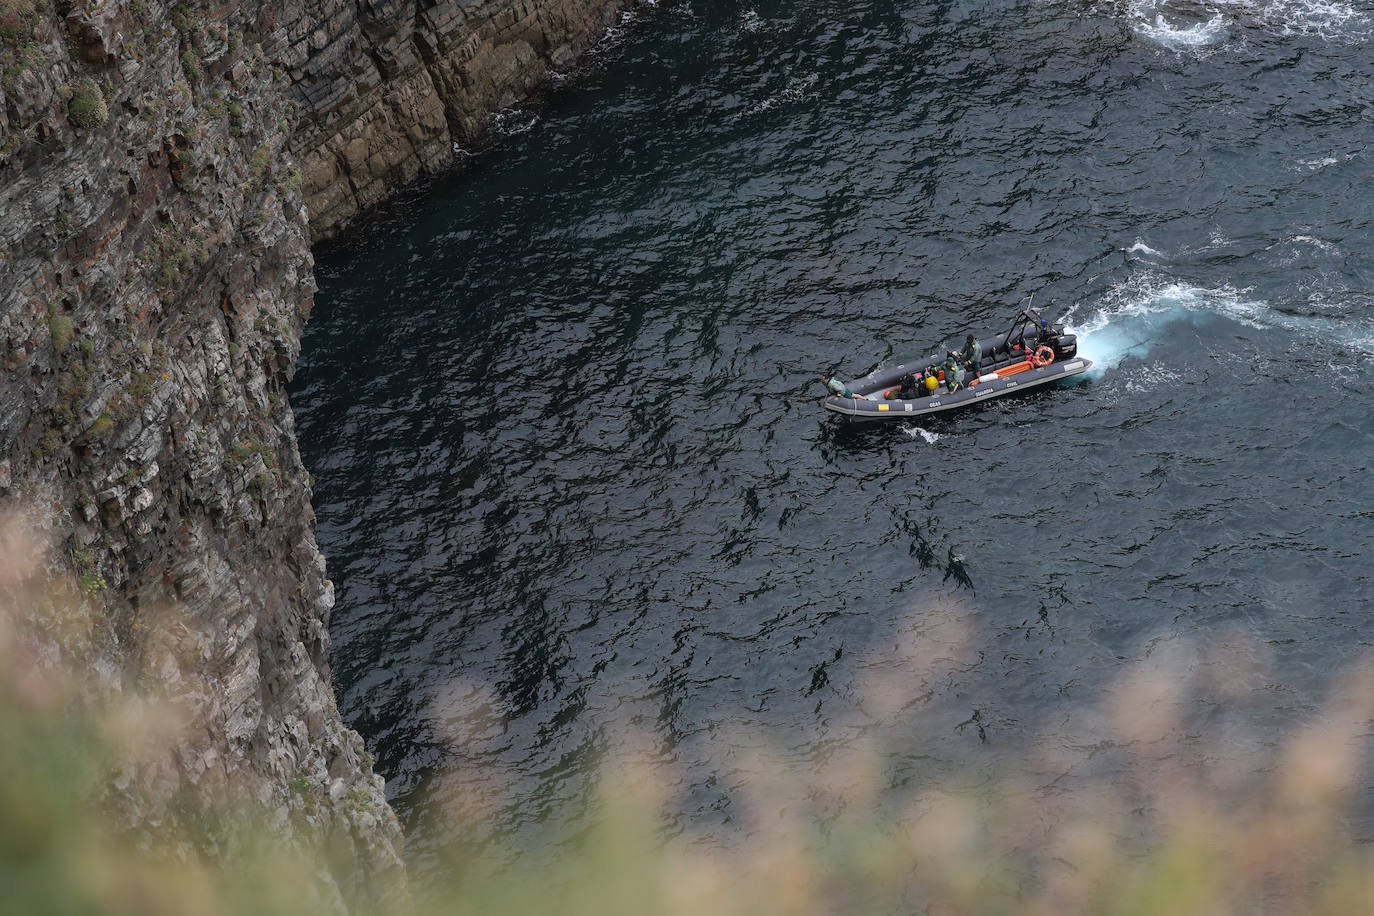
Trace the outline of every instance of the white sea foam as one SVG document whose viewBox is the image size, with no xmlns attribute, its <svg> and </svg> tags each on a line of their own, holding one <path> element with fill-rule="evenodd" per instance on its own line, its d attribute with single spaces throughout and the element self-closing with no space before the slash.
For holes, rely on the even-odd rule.
<svg viewBox="0 0 1374 916">
<path fill-rule="evenodd" d="M 1148 355 L 1164 327 L 1201 307 L 1207 292 L 1179 284 L 1139 288 L 1119 287 L 1110 294 L 1106 303 L 1094 313 L 1080 319 L 1075 317 L 1072 310 L 1065 320 L 1066 328 L 1078 336 L 1079 353 L 1093 362 L 1092 374 L 1099 375 L 1118 366 L 1129 357 L 1143 358 Z"/>
<path fill-rule="evenodd" d="M 634 8 L 621 11 L 615 24 L 610 25 L 605 28 L 598 42 L 587 54 L 592 57 L 608 57 L 615 53 L 634 32 L 634 27 L 640 22 L 642 17 Z"/>
<path fill-rule="evenodd" d="M 528 132 L 539 122 L 540 118 L 536 113 L 527 110 L 507 108 L 493 113 L 489 116 L 490 122 L 495 131 L 503 135 L 509 136 Z"/>
<path fill-rule="evenodd" d="M 1198 249 L 1203 251 L 1220 248 L 1224 248 L 1233 244 L 1232 240 L 1223 235 L 1218 231 L 1214 230 L 1210 235 L 1207 244 Z"/>
<path fill-rule="evenodd" d="M 1294 235 L 1266 246 L 1266 251 L 1274 251 L 1277 266 L 1287 267 L 1300 263 L 1319 263 L 1326 257 L 1340 257 L 1341 249 L 1337 244 L 1309 235 Z M 1304 278 L 1299 280 L 1299 286 L 1316 281 Z"/>
<path fill-rule="evenodd" d="M 1334 38 L 1359 38 L 1366 34 L 1371 24 L 1369 12 L 1363 5 L 1329 0 L 1209 0 L 1209 7 L 1233 12 L 1238 19 L 1250 21 L 1278 34 L 1316 34 Z"/>
<path fill-rule="evenodd" d="M 1374 356 L 1374 329 L 1350 319 L 1289 312 L 1248 296 L 1248 291 L 1227 286 L 1213 289 L 1198 287 L 1155 275 L 1141 275 L 1113 289 L 1099 307 L 1079 317 L 1075 308 L 1064 317 L 1067 329 L 1078 335 L 1079 354 L 1095 362 L 1090 374 L 1097 376 L 1120 365 L 1129 357 L 1147 360 L 1168 327 L 1180 321 L 1195 321 L 1219 315 L 1242 325 L 1263 331 L 1281 330 L 1331 346 Z"/>
<path fill-rule="evenodd" d="M 761 31 L 765 27 L 765 23 L 755 9 L 749 9 L 744 12 L 741 18 L 741 27 L 745 32 L 754 33 Z"/>
<path fill-rule="evenodd" d="M 920 438 L 924 439 L 928 444 L 932 444 L 948 436 L 934 433 L 920 427 L 902 427 L 907 435 L 913 439 Z"/>
<path fill-rule="evenodd" d="M 1161 258 L 1166 257 L 1161 252 L 1149 246 L 1139 239 L 1137 239 L 1134 244 L 1125 250 L 1127 254 L 1138 254 L 1156 258 Z"/>
<path fill-rule="evenodd" d="M 1293 167 L 1296 170 L 1318 171 L 1327 167 L 1352 160 L 1356 154 L 1352 153 L 1339 156 L 1330 155 L 1308 159 L 1298 160 Z"/>
<path fill-rule="evenodd" d="M 1170 0 L 1130 0 L 1129 13 L 1135 31 L 1143 37 L 1179 52 L 1205 52 L 1225 41 L 1230 31 L 1241 28 L 1259 28 L 1279 35 L 1314 34 L 1336 41 L 1359 41 L 1368 38 L 1374 28 L 1374 20 L 1365 5 L 1335 0 L 1190 0 L 1184 9 Z M 1185 25 L 1188 18 L 1198 20 Z"/>
<path fill-rule="evenodd" d="M 1307 160 L 1300 160 L 1299 165 L 1309 170 L 1315 171 L 1330 165 L 1336 164 L 1340 159 L 1328 156 L 1315 159 Z"/>
<path fill-rule="evenodd" d="M 781 104 L 787 104 L 796 102 L 806 98 L 810 90 L 815 84 L 818 78 L 816 74 L 810 74 L 804 77 L 790 80 L 785 88 L 751 107 L 745 115 L 758 114 L 769 110 Z"/>
<path fill-rule="evenodd" d="M 1312 236 L 1304 235 L 1297 235 L 1288 240 L 1295 243 L 1301 243 L 1310 245 L 1325 253 L 1337 253 L 1339 250 L 1338 246 L 1333 243 Z"/>
<path fill-rule="evenodd" d="M 1178 388 L 1186 382 L 1185 374 L 1175 367 L 1159 360 L 1152 360 L 1129 365 L 1121 368 L 1113 377 L 1114 386 L 1121 393 L 1132 398 L 1161 387 Z"/>
<path fill-rule="evenodd" d="M 1135 29 L 1143 36 L 1173 50 L 1194 50 L 1218 44 L 1226 38 L 1224 18 L 1219 14 L 1214 16 L 1206 22 L 1195 23 L 1186 27 L 1175 25 L 1166 20 L 1163 14 L 1156 14 L 1152 22 L 1140 22 Z"/>
</svg>

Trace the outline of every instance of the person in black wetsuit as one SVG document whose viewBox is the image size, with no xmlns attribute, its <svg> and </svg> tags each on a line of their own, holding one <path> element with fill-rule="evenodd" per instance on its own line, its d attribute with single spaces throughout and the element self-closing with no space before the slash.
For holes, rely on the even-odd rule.
<svg viewBox="0 0 1374 916">
<path fill-rule="evenodd" d="M 906 400 L 924 397 L 929 393 L 925 388 L 923 374 L 917 373 L 908 375 L 902 378 L 898 394 L 899 398 Z"/>
</svg>

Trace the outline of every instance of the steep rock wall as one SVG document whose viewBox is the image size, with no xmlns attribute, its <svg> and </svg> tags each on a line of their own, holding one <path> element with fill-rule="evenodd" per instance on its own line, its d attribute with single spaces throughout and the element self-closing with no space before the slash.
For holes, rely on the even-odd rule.
<svg viewBox="0 0 1374 916">
<path fill-rule="evenodd" d="M 613 0 L 443 0 L 421 3 L 384 0 L 347 6 L 325 0 L 313 0 L 286 30 L 289 42 L 280 55 L 304 114 L 289 146 L 303 167 L 305 193 L 315 239 L 331 236 L 358 212 L 384 199 L 394 188 L 453 163 L 454 145 L 469 145 L 483 137 L 485 116 L 523 100 L 555 68 L 564 66 L 600 35 L 624 3 Z"/>
<path fill-rule="evenodd" d="M 403 887 L 400 832 L 358 737 L 341 723 L 329 685 L 327 620 L 333 594 L 314 540 L 308 481 L 297 452 L 285 390 L 314 292 L 306 213 L 287 146 L 294 117 L 286 80 L 263 50 L 272 25 L 258 9 L 145 0 L 89 6 L 4 0 L 4 60 L 0 107 L 0 488 L 49 529 L 57 561 L 71 566 L 81 585 L 84 614 L 35 614 L 32 622 L 60 663 L 94 672 L 92 690 L 111 693 L 132 686 L 164 696 L 185 720 L 176 740 L 115 780 L 111 799 L 135 825 L 157 831 L 194 801 L 247 796 L 284 832 L 350 851 L 323 891 L 350 896 Z"/>
<path fill-rule="evenodd" d="M 515 102 L 598 33 L 616 0 L 504 0 L 420 3 L 323 0 L 279 6 L 157 0 L 0 0 L 0 508 L 21 506 L 50 535 L 50 565 L 79 583 L 79 612 L 36 607 L 30 625 L 52 662 L 87 672 L 93 693 L 137 687 L 164 695 L 185 718 L 176 740 L 123 775 L 109 791 L 132 823 L 153 829 L 173 820 L 181 800 L 245 792 L 284 833 L 326 841 L 336 866 L 323 891 L 350 899 L 404 892 L 400 831 L 358 736 L 342 724 L 329 683 L 327 626 L 334 593 L 314 539 L 309 477 L 300 461 L 285 393 L 314 291 L 311 244 L 406 181 L 450 163 L 454 143 L 475 140 L 489 111 Z"/>
</svg>

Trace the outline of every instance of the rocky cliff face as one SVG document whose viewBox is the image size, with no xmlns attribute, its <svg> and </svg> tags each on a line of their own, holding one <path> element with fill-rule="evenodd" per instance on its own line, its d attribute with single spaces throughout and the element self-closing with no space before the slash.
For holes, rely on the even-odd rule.
<svg viewBox="0 0 1374 916">
<path fill-rule="evenodd" d="M 397 186 L 452 163 L 455 145 L 469 145 L 482 137 L 485 117 L 526 97 L 554 68 L 564 67 L 603 30 L 624 3 L 613 0 L 449 0 L 435 3 L 394 0 L 353 4 L 314 0 L 286 29 L 291 42 L 280 55 L 303 113 L 289 147 L 302 166 L 312 232 L 317 239 L 331 235 L 361 209 L 374 205 Z"/>
<path fill-rule="evenodd" d="M 155 0 L 0 0 L 0 499 L 29 513 L 51 536 L 53 567 L 68 569 L 81 590 L 80 612 L 35 609 L 31 624 L 54 663 L 88 669 L 93 692 L 145 688 L 166 696 L 185 716 L 178 739 L 111 788 L 133 822 L 154 827 L 173 816 L 178 800 L 231 788 L 248 792 L 284 832 L 326 839 L 341 863 L 328 886 L 348 897 L 403 887 L 400 832 L 357 734 L 342 725 L 329 685 L 327 626 L 333 591 L 314 539 L 308 475 L 301 465 L 285 393 L 314 291 L 310 245 L 404 182 L 451 162 L 453 145 L 476 138 L 486 112 L 512 103 L 597 33 L 615 0 L 463 0 L 447 3 L 323 0 L 269 7 Z"/>
</svg>

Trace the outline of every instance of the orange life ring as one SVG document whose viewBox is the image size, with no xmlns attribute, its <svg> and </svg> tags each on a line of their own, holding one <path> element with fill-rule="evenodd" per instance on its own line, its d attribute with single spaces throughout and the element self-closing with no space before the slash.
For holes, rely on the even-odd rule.
<svg viewBox="0 0 1374 916">
<path fill-rule="evenodd" d="M 1033 366 L 1037 368 L 1049 365 L 1054 361 L 1054 353 L 1052 348 L 1047 345 L 1042 345 L 1037 347 L 1031 360 Z"/>
</svg>

